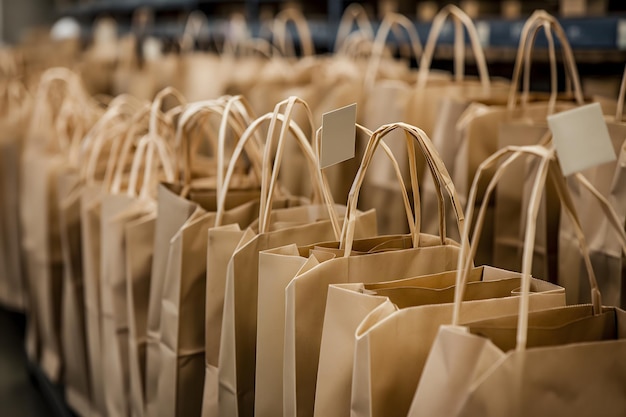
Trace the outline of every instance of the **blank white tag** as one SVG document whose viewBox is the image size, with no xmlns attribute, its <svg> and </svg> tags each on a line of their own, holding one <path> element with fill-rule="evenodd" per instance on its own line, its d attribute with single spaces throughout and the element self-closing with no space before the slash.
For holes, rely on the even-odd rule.
<svg viewBox="0 0 626 417">
<path fill-rule="evenodd" d="M 560 160 L 564 175 L 570 175 L 601 164 L 615 160 L 616 157 L 606 123 L 599 103 L 594 103 L 556 114 L 548 116 L 548 123 L 553 135 L 553 140 Z"/>
<path fill-rule="evenodd" d="M 330 112 L 322 114 L 322 128 L 321 149 L 320 166 L 322 169 L 339 163 L 352 158 L 355 156 L 356 127 L 356 103 Z"/>
</svg>

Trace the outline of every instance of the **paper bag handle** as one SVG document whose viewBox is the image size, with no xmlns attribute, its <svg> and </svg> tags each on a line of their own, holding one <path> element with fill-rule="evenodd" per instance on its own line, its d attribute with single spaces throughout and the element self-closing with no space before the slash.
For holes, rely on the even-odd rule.
<svg viewBox="0 0 626 417">
<path fill-rule="evenodd" d="M 414 25 L 406 16 L 395 13 L 387 13 L 384 18 L 376 34 L 373 47 L 372 54 L 368 62 L 364 82 L 366 86 L 372 86 L 375 82 L 384 52 L 386 41 L 392 29 L 396 27 L 404 28 L 409 38 L 412 51 L 416 59 L 422 54 L 422 45 L 417 31 Z"/>
<path fill-rule="evenodd" d="M 138 111 L 141 103 L 133 97 L 126 95 L 120 95 L 112 100 L 107 110 L 103 115 L 94 125 L 82 141 L 81 158 L 88 161 L 82 165 L 80 176 L 89 184 L 93 184 L 95 180 L 95 175 L 100 154 L 105 142 L 113 137 L 118 138 L 126 129 L 126 124 L 127 120 L 132 118 L 132 115 Z"/>
<path fill-rule="evenodd" d="M 441 244 L 446 244 L 445 212 L 442 188 L 446 190 L 451 202 L 456 216 L 459 233 L 463 230 L 464 217 L 454 185 L 446 168 L 429 138 L 421 129 L 404 123 L 394 123 L 381 126 L 371 137 L 361 164 L 351 188 L 350 192 L 342 236 L 342 242 L 344 242 L 344 256 L 349 256 L 354 238 L 354 231 L 359 193 L 363 183 L 366 172 L 375 150 L 383 137 L 395 130 L 404 130 L 409 148 L 411 178 L 414 195 L 418 196 L 417 172 L 415 166 L 415 140 L 425 158 L 435 183 L 439 204 L 439 221 Z M 419 247 L 419 226 L 420 222 L 419 209 L 415 209 L 415 225 L 413 237 L 413 243 L 415 247 Z M 419 203 L 416 196 L 416 207 Z"/>
<path fill-rule="evenodd" d="M 192 52 L 194 49 L 194 43 L 199 37 L 203 29 L 209 29 L 209 23 L 206 15 L 202 12 L 198 10 L 194 10 L 189 14 L 181 37 L 179 43 L 181 54 Z"/>
<path fill-rule="evenodd" d="M 148 118 L 148 124 L 153 114 L 149 104 L 146 104 L 146 106 L 135 114 L 131 120 L 126 134 L 121 144 L 121 148 L 118 154 L 118 149 L 120 146 L 119 141 L 114 142 L 114 148 L 112 148 L 103 185 L 105 189 L 109 189 L 111 193 L 119 193 L 122 185 L 122 181 L 126 162 L 131 152 L 132 147 L 138 136 L 143 137 L 142 128 L 148 135 L 151 131 L 147 127 L 144 119 Z M 163 127 L 167 129 L 173 129 L 171 121 L 159 111 L 156 117 Z"/>
<path fill-rule="evenodd" d="M 403 177 L 401 169 L 392 151 L 383 140 L 380 145 L 392 164 L 394 172 L 403 192 L 402 194 L 403 200 L 411 235 L 413 235 L 415 226 L 413 217 L 413 213 Z M 324 193 L 324 200 L 327 206 L 334 232 L 337 240 L 341 240 L 342 229 L 338 216 L 334 208 L 334 200 L 329 186 L 327 177 L 324 170 L 320 168 L 318 173 L 322 176 L 321 180 L 323 185 L 322 189 Z M 314 152 L 316 153 L 318 160 L 321 158 L 321 146 L 322 126 L 316 132 L 314 147 Z M 365 127 L 356 123 L 356 129 L 365 134 L 368 138 L 372 136 L 373 132 Z"/>
<path fill-rule="evenodd" d="M 333 50 L 336 54 L 341 49 L 352 30 L 352 26 L 356 23 L 359 32 L 367 39 L 374 39 L 374 31 L 366 11 L 360 3 L 351 3 L 345 9 L 338 26 Z"/>
<path fill-rule="evenodd" d="M 220 123 L 217 138 L 210 129 L 205 129 L 215 153 L 217 162 L 217 190 L 219 191 L 223 184 L 223 179 L 226 163 L 225 146 L 227 128 L 231 128 L 238 140 L 247 125 L 247 118 L 235 116 L 237 112 L 233 109 L 235 101 L 239 101 L 243 99 L 240 95 L 233 97 L 225 97 L 215 100 L 209 100 L 190 104 L 181 116 L 178 122 L 176 136 L 176 147 L 182 150 L 182 158 L 183 163 L 182 176 L 184 188 L 189 187 L 191 181 L 192 149 L 194 144 L 182 139 L 183 134 L 192 122 L 199 123 L 212 115 L 220 116 Z M 248 156 L 250 160 L 255 174 L 260 180 L 261 172 L 261 163 L 257 154 L 248 151 Z"/>
<path fill-rule="evenodd" d="M 481 216 L 486 209 L 486 204 L 499 180 L 513 161 L 523 154 L 529 154 L 541 158 L 540 166 L 536 175 L 528 208 L 522 271 L 522 295 L 520 301 L 520 311 L 517 338 L 517 349 L 524 350 L 526 345 L 529 304 L 530 280 L 536 228 L 536 219 L 543 190 L 548 173 L 555 184 L 557 192 L 564 207 L 574 226 L 575 231 L 585 263 L 590 283 L 593 303 L 595 313 L 601 312 L 601 297 L 589 255 L 589 250 L 572 200 L 555 156 L 555 151 L 539 145 L 519 147 L 514 146 L 501 149 L 483 162 L 476 174 L 468 202 L 467 215 L 473 215 L 473 205 L 476 201 L 477 187 L 478 182 L 483 172 L 496 164 L 503 155 L 512 154 L 507 160 L 502 163 L 492 178 L 485 194 L 481 208 Z M 464 265 L 462 260 L 468 249 L 464 244 L 461 249 L 457 271 L 457 286 L 455 290 L 455 302 L 452 323 L 458 326 L 461 303 L 469 269 L 469 265 Z M 464 228 L 464 238 L 469 236 L 469 225 Z M 619 228 L 619 233 L 624 234 L 623 229 Z"/>
<path fill-rule="evenodd" d="M 455 5 L 447 5 L 440 10 L 434 18 L 419 66 L 417 89 L 423 89 L 426 85 L 428 78 L 428 74 L 432 61 L 436 44 L 446 21 L 452 15 L 455 25 L 454 63 L 455 67 L 455 77 L 456 81 L 462 81 L 464 69 L 463 68 L 465 59 L 464 54 L 464 36 L 463 27 L 466 27 L 478 69 L 480 81 L 483 88 L 483 93 L 488 94 L 490 89 L 490 80 L 488 68 L 478 32 L 472 20 L 468 15 Z"/>
<path fill-rule="evenodd" d="M 226 127 L 228 120 L 227 115 L 232 114 L 235 119 L 239 116 L 238 124 L 241 128 L 236 133 L 239 141 L 246 127 L 252 120 L 250 115 L 254 114 L 248 102 L 241 96 L 235 96 L 228 99 L 224 109 L 224 115 L 222 118 L 219 131 L 218 146 L 218 152 L 221 157 L 218 161 L 218 198 L 223 189 L 226 159 L 225 155 L 226 133 Z M 252 169 L 260 183 L 262 179 L 262 161 L 258 145 L 261 139 L 258 131 L 255 131 L 256 142 L 248 143 L 244 149 L 252 165 Z M 232 111 L 233 106 L 237 108 L 237 112 Z"/>
<path fill-rule="evenodd" d="M 302 55 L 306 57 L 315 55 L 315 49 L 308 23 L 302 12 L 294 8 L 290 7 L 278 13 L 274 20 L 273 27 L 274 43 L 283 54 L 287 56 L 295 56 L 293 44 L 288 48 L 287 41 L 288 36 L 287 29 L 287 24 L 290 20 L 294 24 L 297 30 L 302 49 Z"/>
<path fill-rule="evenodd" d="M 241 156 L 246 145 L 254 136 L 255 133 L 264 122 L 271 121 L 274 117 L 285 124 L 287 118 L 283 115 L 272 112 L 264 115 L 253 121 L 245 130 L 235 148 L 231 157 L 226 173 L 224 181 L 223 190 L 218 195 L 217 214 L 216 212 L 215 226 L 220 226 L 223 220 L 225 209 L 225 199 L 232 180 L 237 162 Z M 293 121 L 289 121 L 289 131 L 294 135 L 300 144 L 304 143 L 308 144 L 306 136 L 298 125 Z M 314 158 L 312 150 L 310 156 Z"/>
<path fill-rule="evenodd" d="M 548 23 L 550 27 L 561 43 L 561 48 L 566 70 L 574 86 L 574 91 L 576 102 L 581 105 L 584 104 L 584 100 L 578 72 L 572 50 L 564 30 L 558 21 L 553 16 L 542 10 L 534 12 L 524 25 L 521 35 L 515 63 L 507 107 L 511 110 L 515 109 L 522 68 L 523 63 L 528 71 L 529 65 L 525 63 L 530 60 L 530 54 L 532 51 L 532 46 L 527 48 L 528 38 L 532 33 L 532 39 L 529 45 L 534 45 L 536 32 L 543 23 Z M 554 50 L 551 48 L 550 57 L 551 63 L 556 61 Z M 525 86 L 528 86 L 529 74 L 526 70 L 525 81 Z M 548 37 L 548 30 L 546 33 L 550 45 L 551 33 Z M 524 104 L 527 100 L 527 95 L 522 99 Z M 551 70 L 552 76 L 554 76 L 554 70 Z M 552 80 L 554 89 L 555 80 Z"/>
<path fill-rule="evenodd" d="M 151 199 L 150 187 L 153 186 L 152 177 L 157 169 L 153 167 L 154 163 L 154 157 L 155 147 L 158 156 L 157 160 L 163 169 L 166 181 L 170 183 L 174 181 L 173 155 L 167 144 L 162 138 L 147 134 L 141 138 L 138 144 L 137 149 L 134 155 L 130 173 L 129 183 L 127 191 L 127 195 L 144 199 Z M 139 170 L 143 164 L 144 172 L 141 190 L 137 194 L 137 186 L 139 175 Z"/>
<path fill-rule="evenodd" d="M 270 160 L 275 136 L 277 117 L 271 118 L 268 130 L 263 160 L 263 170 L 261 190 L 261 209 L 259 217 L 259 229 L 262 234 L 269 229 L 269 225 L 272 203 L 282 160 L 285 144 L 288 137 L 288 132 L 296 105 L 300 105 L 305 111 L 311 134 L 315 131 L 312 113 L 308 103 L 298 97 L 292 96 L 282 101 L 275 106 L 274 115 L 278 115 L 284 106 L 285 121 L 282 125 L 277 140 L 277 146 L 273 164 Z M 301 138 L 295 137 L 306 159 L 309 172 L 311 174 L 313 190 L 313 202 L 319 203 L 323 202 L 323 184 L 319 181 L 317 159 L 309 142 L 300 140 Z"/>
<path fill-rule="evenodd" d="M 80 77 L 72 71 L 66 68 L 60 67 L 57 67 L 46 70 L 42 75 L 35 95 L 30 128 L 32 129 L 35 125 L 43 123 L 47 121 L 56 122 L 51 120 L 47 120 L 42 116 L 47 112 L 46 108 L 49 104 L 48 102 L 52 88 L 56 84 L 61 84 L 64 88 L 64 103 L 69 99 L 83 103 L 88 103 L 89 99 L 81 84 Z M 56 138 L 59 142 L 57 144 L 60 148 L 66 150 L 70 148 L 70 144 L 63 140 L 63 135 L 49 135 Z M 76 111 L 80 113 L 86 110 L 83 106 L 77 106 Z"/>
</svg>

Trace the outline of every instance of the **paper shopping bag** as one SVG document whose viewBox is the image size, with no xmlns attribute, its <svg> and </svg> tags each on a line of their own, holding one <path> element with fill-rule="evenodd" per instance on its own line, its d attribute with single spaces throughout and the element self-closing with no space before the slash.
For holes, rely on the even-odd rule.
<svg viewBox="0 0 626 417">
<path fill-rule="evenodd" d="M 315 205 L 302 207 L 299 211 L 304 214 L 282 223 L 279 219 L 273 219 L 271 207 L 276 180 L 279 173 L 280 161 L 287 137 L 286 132 L 293 106 L 298 103 L 302 103 L 306 109 L 306 104 L 299 99 L 292 97 L 277 105 L 277 110 L 286 105 L 284 126 L 278 139 L 275 168 L 267 178 L 272 180 L 265 183 L 262 189 L 269 191 L 266 198 L 261 200 L 258 228 L 258 232 L 246 233 L 238 245 L 228 264 L 218 363 L 218 407 L 219 415 L 252 415 L 254 411 L 254 400 L 257 296 L 258 286 L 258 257 L 260 251 L 290 243 L 310 243 L 332 239 L 337 233 L 336 225 L 328 220 L 328 212 L 334 208 L 327 202 L 325 206 Z M 317 170 L 317 162 L 311 147 L 302 133 L 294 136 L 305 156 L 310 175 L 314 184 L 315 196 L 328 196 L 322 189 L 321 175 Z M 362 233 L 372 233 L 375 229 L 375 221 L 370 217 L 364 216 Z M 271 142 L 266 145 L 266 154 L 272 147 Z M 267 136 L 273 139 L 274 133 L 270 129 Z"/>
<path fill-rule="evenodd" d="M 283 392 L 285 415 L 313 415 L 322 332 L 322 325 L 328 287 L 331 284 L 357 282 L 377 282 L 388 277 L 404 278 L 450 270 L 456 262 L 458 247 L 456 243 L 447 238 L 443 222 L 440 237 L 419 233 L 418 221 L 414 219 L 420 215 L 418 207 L 415 214 L 407 213 L 410 220 L 417 222 L 409 227 L 414 233 L 407 236 L 388 235 L 353 243 L 353 247 L 350 239 L 342 240 L 343 248 L 337 253 L 337 257 L 305 271 L 293 278 L 287 287 L 286 304 Z M 373 134 L 354 185 L 349 202 L 350 210 L 354 210 L 367 167 L 380 140 L 393 130 L 404 131 L 410 155 L 415 153 L 413 146 L 416 139 L 438 184 L 437 192 L 449 194 L 452 201 L 456 201 L 454 186 L 447 178 L 447 173 L 431 143 L 420 129 L 401 123 L 383 126 Z M 411 160 L 411 174 L 416 175 L 417 169 Z M 330 249 L 339 249 L 339 242 L 329 244 Z M 416 186 L 417 180 L 414 176 L 411 185 Z M 458 215 L 461 210 L 457 207 L 453 207 Z M 349 238 L 350 234 L 344 229 L 345 237 Z M 321 251 L 327 245 L 318 244 Z M 464 218 L 458 216 L 460 226 Z M 445 212 L 440 212 L 441 218 L 445 217 Z M 352 256 L 353 249 L 356 253 Z"/>
<path fill-rule="evenodd" d="M 384 289 L 372 289 L 373 293 L 389 298 L 361 321 L 355 333 L 357 338 L 353 343 L 354 366 L 352 376 L 350 409 L 352 415 L 359 416 L 407 415 L 431 345 L 436 336 L 439 325 L 448 323 L 452 314 L 454 291 L 453 286 L 434 290 L 418 288 L 390 288 L 388 295 Z M 516 310 L 519 303 L 518 291 L 521 281 L 518 273 L 485 267 L 477 271 L 477 281 L 469 283 L 466 291 L 467 309 L 464 314 L 480 318 L 506 315 Z M 534 279 L 531 285 L 533 296 L 531 303 L 532 310 L 565 305 L 563 289 L 547 282 Z M 422 285 L 417 277 L 417 283 L 396 280 L 395 285 Z M 456 276 L 456 272 L 446 273 L 448 278 Z M 346 402 L 344 398 L 342 403 L 344 411 Z M 444 273 L 436 277 L 441 280 Z M 337 343 L 331 339 L 328 344 Z"/>
<path fill-rule="evenodd" d="M 517 158 L 523 151 L 541 157 L 540 173 L 535 181 L 527 218 L 527 245 L 524 249 L 523 280 L 520 308 L 517 315 L 470 323 L 463 327 L 456 325 L 461 315 L 460 311 L 462 292 L 455 294 L 455 312 L 452 326 L 441 327 L 428 358 L 411 407 L 410 415 L 531 415 L 585 415 L 590 413 L 590 407 L 604 415 L 619 415 L 624 409 L 623 397 L 612 389 L 626 375 L 621 367 L 614 362 L 613 349 L 622 349 L 619 308 L 601 308 L 601 297 L 593 271 L 589 269 L 594 304 L 550 309 L 529 314 L 528 305 L 530 272 L 533 255 L 533 232 L 543 186 L 548 174 L 554 182 L 561 201 L 576 228 L 582 251 L 590 267 L 588 251 L 582 230 L 553 150 L 535 146 L 506 149 L 485 162 L 485 167 L 507 152 L 516 151 L 510 158 Z M 589 375 L 594 375 L 601 381 L 611 381 L 599 389 L 587 383 Z M 622 245 L 626 251 L 626 236 L 619 223 L 617 228 Z M 495 174 L 493 184 L 505 167 L 507 160 Z M 577 354 L 585 354 L 585 360 L 575 359 Z M 545 386 L 551 386 L 550 395 L 546 395 Z M 458 285 L 464 283 L 459 273 Z"/>
<path fill-rule="evenodd" d="M 558 36 L 562 36 L 563 50 L 566 55 L 567 68 L 570 77 L 577 86 L 574 90 L 576 103 L 581 104 L 585 102 L 580 92 L 577 74 L 572 60 L 571 51 L 559 25 L 552 17 L 543 12 L 537 12 L 527 21 L 520 39 L 514 77 L 507 106 L 500 102 L 471 105 L 460 119 L 457 127 L 459 138 L 459 150 L 455 159 L 453 178 L 459 190 L 459 195 L 463 203 L 467 197 L 471 181 L 480 163 L 499 148 L 517 141 L 527 144 L 527 135 L 537 135 L 538 129 L 545 126 L 545 117 L 552 111 L 571 108 L 576 104 L 564 99 L 556 103 L 556 80 L 553 84 L 552 99 L 547 102 L 540 94 L 528 94 L 529 85 L 525 83 L 521 103 L 517 103 L 517 89 L 523 61 L 529 68 L 528 55 L 532 41 L 528 39 L 539 26 L 544 23 L 553 28 Z M 479 264 L 490 264 L 508 269 L 512 266 L 505 260 L 514 258 L 509 252 L 500 254 L 505 247 L 519 241 L 519 227 L 503 214 L 497 216 L 499 220 L 498 227 L 502 232 L 494 232 L 495 209 L 499 210 L 497 202 L 491 206 L 485 226 L 485 233 L 476 259 Z M 517 193 L 514 186 L 500 188 L 499 192 Z M 480 189 L 484 190 L 488 181 L 488 175 L 483 181 Z M 516 229 L 511 232 L 515 237 L 507 238 L 510 228 Z M 496 251 L 494 236 L 498 236 L 499 240 Z M 493 263 L 499 259 L 504 259 L 502 263 Z M 517 176 L 516 181 L 525 176 Z"/>
<path fill-rule="evenodd" d="M 27 297 L 24 279 L 24 269 L 22 255 L 20 249 L 21 241 L 19 197 L 20 175 L 20 164 L 26 130 L 26 122 L 32 108 L 32 103 L 25 87 L 19 79 L 7 83 L 5 90 L 5 106 L 2 110 L 0 121 L 3 133 L 0 137 L 0 187 L 2 194 L 0 205 L 0 211 L 2 218 L 0 228 L 0 245 L 2 249 L 0 258 L 4 260 L 3 276 L 0 283 L 0 303 L 7 308 L 18 311 L 27 311 Z"/>
<path fill-rule="evenodd" d="M 64 68 L 53 68 L 43 74 L 35 98 L 37 105 L 33 111 L 21 165 L 22 185 L 20 190 L 21 222 L 23 233 L 23 248 L 27 267 L 28 287 L 31 292 L 33 310 L 41 342 L 40 364 L 46 375 L 53 381 L 59 381 L 62 374 L 61 347 L 59 340 L 60 331 L 62 284 L 62 259 L 57 204 L 57 176 L 64 171 L 70 157 L 80 145 L 80 141 L 93 121 L 97 113 L 93 103 L 84 90 L 77 75 Z M 67 124 L 73 127 L 62 132 L 54 127 Z M 55 103 L 50 97 L 55 95 L 60 100 Z"/>
<path fill-rule="evenodd" d="M 199 206 L 211 212 L 215 212 L 217 205 L 217 189 L 219 185 L 215 178 L 203 178 L 193 182 L 190 175 L 194 170 L 194 143 L 190 140 L 186 140 L 182 142 L 185 155 L 183 160 L 184 180 L 181 184 L 162 184 L 159 188 L 157 202 L 159 208 L 155 228 L 154 251 L 147 320 L 146 385 L 146 415 L 156 415 L 158 404 L 159 365 L 161 353 L 160 342 L 160 328 L 163 288 L 166 276 L 166 268 L 171 239 Z M 233 99 L 202 103 L 188 106 L 181 116 L 179 131 L 191 135 L 186 131 L 185 123 L 192 125 L 196 122 L 204 128 L 203 123 L 212 115 L 219 114 L 230 122 L 235 116 L 224 109 L 226 101 L 239 102 L 240 98 Z M 230 209 L 246 203 L 253 202 L 258 198 L 258 187 L 249 181 L 247 174 L 238 171 L 235 185 L 225 201 L 225 206 Z M 225 155 L 219 153 L 217 149 L 213 149 L 217 166 L 224 162 Z M 250 151 L 249 156 L 253 166 L 257 158 L 255 154 Z"/>
<path fill-rule="evenodd" d="M 460 144 L 457 132 L 457 123 L 468 106 L 486 103 L 495 103 L 506 100 L 510 87 L 508 82 L 490 77 L 476 27 L 467 14 L 455 6 L 447 5 L 441 9 L 434 19 L 420 64 L 417 92 L 412 105 L 416 109 L 414 119 L 406 120 L 428 132 L 452 177 L 455 177 L 456 166 L 455 161 Z M 455 78 L 449 82 L 427 83 L 427 68 L 431 65 L 435 44 L 449 18 L 454 22 L 455 37 L 454 42 L 454 52 Z M 467 28 L 468 33 L 480 76 L 479 81 L 463 75 L 464 54 L 464 40 L 463 27 Z M 433 193 L 432 182 L 426 181 L 421 193 L 422 203 L 425 213 L 434 213 L 437 202 Z M 438 226 L 438 217 L 428 214 L 423 219 L 423 230 L 427 233 L 435 233 Z M 451 216 L 447 220 L 450 229 L 454 230 L 455 219 Z M 457 240 L 461 237 L 452 234 L 451 237 Z"/>
<path fill-rule="evenodd" d="M 263 251 L 259 256 L 259 288 L 257 322 L 257 336 L 255 394 L 255 416 L 269 416 L 283 413 L 283 338 L 275 336 L 285 334 L 284 320 L 285 312 L 284 294 L 287 286 L 293 277 L 301 273 L 303 267 L 316 259 L 313 255 L 308 261 L 305 254 L 301 257 L 296 244 L 274 250 Z M 395 170 L 398 181 L 403 183 L 399 166 L 388 146 L 384 143 L 380 146 L 387 154 Z M 339 228 L 339 219 L 334 210 L 327 210 L 331 220 Z M 400 239 L 396 236 L 387 241 L 383 240 L 383 245 L 391 243 L 386 249 L 392 248 Z M 359 126 L 369 139 L 372 132 Z M 404 195 L 405 204 L 409 205 L 409 199 L 405 190 Z M 335 256 L 334 249 L 327 249 L 331 257 Z M 323 185 L 327 186 L 327 176 Z M 319 130 L 316 141 L 320 139 Z M 346 211 L 342 209 L 338 213 Z M 317 146 L 319 151 L 319 142 Z"/>
<path fill-rule="evenodd" d="M 81 186 L 79 176 L 74 173 L 67 173 L 58 178 L 59 218 L 63 259 L 63 288 L 61 316 L 62 320 L 61 337 L 65 370 L 65 393 L 68 404 L 76 412 L 81 415 L 90 415 L 92 411 L 92 399 L 90 385 L 90 372 L 88 364 L 86 332 L 82 257 L 81 246 L 80 201 Z"/>
<path fill-rule="evenodd" d="M 130 416 L 135 417 L 141 417 L 145 415 L 146 340 L 147 318 L 152 260 L 152 255 L 156 214 L 150 213 L 125 225 L 126 258 L 125 262 L 127 266 L 126 273 L 127 308 L 129 340 L 129 374 Z"/>
<path fill-rule="evenodd" d="M 598 284 L 603 294 L 606 304 L 624 307 L 625 279 L 624 258 L 621 252 L 618 239 L 607 230 L 611 227 L 605 217 L 596 215 L 598 207 L 593 195 L 579 184 L 579 175 L 583 177 L 600 192 L 603 197 L 607 198 L 621 220 L 622 225 L 625 225 L 626 208 L 623 203 L 625 190 L 623 185 L 626 172 L 624 162 L 625 143 L 626 132 L 621 113 L 622 106 L 618 106 L 618 110 L 614 119 L 607 118 L 607 126 L 614 150 L 618 157 L 616 161 L 606 163 L 586 170 L 577 174 L 575 178 L 568 179 L 568 184 L 575 206 L 579 212 L 581 225 L 589 244 L 591 261 L 598 278 Z M 561 222 L 559 230 L 559 270 L 560 284 L 566 287 L 569 303 L 589 302 L 587 295 L 589 291 L 583 259 L 581 258 L 573 227 L 565 216 L 561 216 Z M 621 103 L 626 89 L 626 78 L 623 78 L 618 101 Z"/>
</svg>

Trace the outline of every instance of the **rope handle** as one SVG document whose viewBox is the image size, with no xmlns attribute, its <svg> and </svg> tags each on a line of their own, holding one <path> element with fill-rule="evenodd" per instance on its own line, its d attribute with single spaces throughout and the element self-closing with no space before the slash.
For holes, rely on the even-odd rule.
<svg viewBox="0 0 626 417">
<path fill-rule="evenodd" d="M 455 187 L 446 168 L 429 138 L 421 129 L 404 123 L 393 123 L 382 126 L 372 134 L 364 155 L 363 159 L 351 188 L 342 235 L 342 242 L 345 242 L 344 251 L 344 256 L 349 256 L 354 238 L 354 233 L 359 193 L 365 178 L 366 171 L 373 157 L 373 153 L 383 138 L 388 134 L 396 130 L 404 130 L 409 151 L 411 178 L 414 195 L 419 195 L 417 172 L 415 165 L 415 141 L 425 158 L 434 180 L 439 204 L 439 221 L 441 244 L 446 245 L 445 209 L 442 188 L 446 191 L 451 201 L 457 221 L 457 225 L 460 233 L 465 220 Z M 421 221 L 418 208 L 415 212 L 413 241 L 414 247 L 419 247 L 419 226 Z"/>
<path fill-rule="evenodd" d="M 315 132 L 312 113 L 308 103 L 294 95 L 276 105 L 273 113 L 274 117 L 270 121 L 264 153 L 261 192 L 261 201 L 259 219 L 259 229 L 262 234 L 269 230 L 270 217 L 272 209 L 272 205 L 285 146 L 293 117 L 294 110 L 297 105 L 301 106 L 305 111 L 306 119 L 309 123 L 309 132 Z M 300 137 L 295 137 L 307 161 L 307 167 L 311 175 L 313 188 L 313 203 L 323 203 L 323 184 L 319 181 L 317 159 L 308 140 L 303 142 Z M 271 154 L 274 147 L 274 139 L 279 115 L 283 106 L 285 109 L 283 113 L 285 120 L 282 124 L 276 143 L 276 152 L 273 163 L 271 163 Z"/>
<path fill-rule="evenodd" d="M 534 181 L 528 209 L 523 257 L 522 278 L 522 291 L 520 306 L 517 339 L 517 348 L 522 351 L 526 346 L 529 304 L 530 281 L 536 229 L 536 220 L 545 183 L 548 175 L 555 184 L 557 192 L 567 214 L 572 221 L 584 259 L 590 283 L 595 314 L 601 312 L 601 297 L 589 256 L 589 252 L 578 216 L 565 182 L 553 149 L 549 149 L 540 145 L 522 147 L 512 146 L 501 149 L 483 162 L 477 172 L 470 193 L 466 216 L 472 216 L 480 177 L 484 171 L 495 165 L 504 156 L 509 155 L 508 159 L 502 162 L 489 183 L 481 206 L 477 224 L 484 218 L 488 201 L 499 180 L 514 161 L 524 154 L 540 158 L 540 164 Z M 467 262 L 475 254 L 476 240 L 471 248 L 472 254 L 468 259 L 467 254 L 469 247 L 469 223 L 463 230 L 463 242 L 457 268 L 457 279 L 452 324 L 457 326 L 460 321 L 460 311 L 470 266 Z"/>
<path fill-rule="evenodd" d="M 403 200 L 411 235 L 413 235 L 415 226 L 413 219 L 413 213 L 403 177 L 401 169 L 392 151 L 383 140 L 380 145 L 392 164 L 394 172 L 403 192 L 402 194 Z M 323 177 L 319 180 L 323 183 L 324 200 L 328 209 L 329 215 L 335 236 L 336 240 L 341 242 L 342 232 L 342 228 L 340 224 L 339 218 L 334 208 L 335 204 L 329 185 L 327 176 L 323 169 L 319 169 L 319 174 Z M 322 128 L 320 127 L 316 133 L 314 145 L 314 149 L 319 161 L 321 149 L 320 142 L 321 144 Z M 357 124 L 355 128 L 369 137 L 374 133 L 365 127 Z"/>
<path fill-rule="evenodd" d="M 226 197 L 235 171 L 236 165 L 244 150 L 244 148 L 250 140 L 253 140 L 256 131 L 261 127 L 264 122 L 270 121 L 275 118 L 282 123 L 289 123 L 288 129 L 296 138 L 299 144 L 304 146 L 305 151 L 310 151 L 310 157 L 315 158 L 309 144 L 307 149 L 308 142 L 306 136 L 298 125 L 293 121 L 287 121 L 287 117 L 282 114 L 276 114 L 273 112 L 264 115 L 256 119 L 249 125 L 241 136 L 239 141 L 236 146 L 231 157 L 226 173 L 223 186 L 222 191 L 218 193 L 218 201 L 215 222 L 216 227 L 221 225 L 226 211 L 225 204 Z M 265 144 L 266 148 L 269 145 Z"/>
<path fill-rule="evenodd" d="M 353 25 L 357 24 L 358 31 L 364 38 L 372 40 L 374 39 L 374 31 L 366 11 L 360 3 L 351 3 L 346 7 L 339 23 L 333 50 L 336 53 L 342 49 L 345 42 L 351 33 Z"/>
<path fill-rule="evenodd" d="M 517 53 L 509 95 L 508 104 L 508 109 L 511 110 L 515 109 L 522 68 L 523 63 L 526 69 L 525 82 L 525 92 L 529 86 L 529 64 L 525 64 L 530 60 L 530 56 L 534 42 L 537 30 L 541 27 L 547 28 L 549 26 L 551 31 L 546 30 L 546 34 L 550 48 L 549 50 L 551 63 L 556 66 L 556 54 L 552 46 L 551 41 L 552 32 L 559 39 L 560 43 L 566 70 L 574 87 L 574 91 L 576 102 L 580 105 L 584 104 L 584 100 L 578 72 L 573 53 L 565 32 L 563 28 L 555 18 L 543 10 L 539 10 L 534 12 L 524 25 L 520 38 L 520 42 Z M 551 78 L 555 77 L 555 70 L 551 68 Z M 525 106 L 527 99 L 527 93 L 522 101 Z M 530 43 L 530 47 L 526 46 L 531 35 Z M 553 88 L 556 83 L 554 79 L 552 80 Z"/>
<path fill-rule="evenodd" d="M 463 26 L 467 30 L 478 69 L 480 81 L 483 88 L 483 93 L 488 94 L 490 89 L 490 78 L 484 53 L 476 27 L 470 17 L 463 11 L 455 5 L 447 5 L 438 12 L 433 21 L 420 63 L 419 68 L 417 88 L 422 89 L 426 86 L 432 61 L 434 54 L 436 43 L 441 33 L 448 18 L 452 17 L 455 25 L 454 60 L 456 81 L 462 81 L 464 73 L 464 37 Z"/>
<path fill-rule="evenodd" d="M 315 55 L 315 50 L 310 29 L 307 20 L 301 12 L 294 8 L 290 7 L 283 10 L 277 14 L 272 25 L 274 38 L 274 43 L 283 55 L 295 57 L 295 49 L 292 43 L 288 48 L 287 43 L 288 34 L 287 27 L 289 21 L 295 25 L 302 48 L 302 55 L 306 57 Z"/>
<path fill-rule="evenodd" d="M 395 13 L 387 13 L 382 21 L 375 38 L 371 57 L 368 63 L 365 75 L 365 86 L 372 86 L 375 82 L 382 59 L 385 47 L 386 41 L 392 29 L 399 26 L 405 30 L 409 38 L 412 51 L 416 59 L 422 54 L 422 45 L 417 31 L 414 25 L 406 16 Z"/>
</svg>

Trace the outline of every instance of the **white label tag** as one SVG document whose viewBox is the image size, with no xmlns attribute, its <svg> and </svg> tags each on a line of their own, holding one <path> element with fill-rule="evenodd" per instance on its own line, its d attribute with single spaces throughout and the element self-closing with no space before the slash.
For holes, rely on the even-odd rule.
<svg viewBox="0 0 626 417">
<path fill-rule="evenodd" d="M 601 164 L 615 160 L 616 157 L 606 123 L 599 103 L 594 103 L 549 116 L 548 123 L 553 135 L 553 140 L 560 160 L 564 175 L 570 175 Z"/>
<path fill-rule="evenodd" d="M 322 169 L 339 163 L 352 158 L 355 156 L 356 129 L 356 103 L 339 109 L 323 114 L 322 119 L 322 128 L 321 149 L 320 166 Z"/>
</svg>

